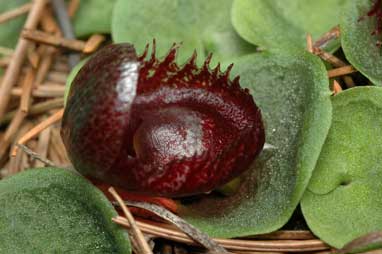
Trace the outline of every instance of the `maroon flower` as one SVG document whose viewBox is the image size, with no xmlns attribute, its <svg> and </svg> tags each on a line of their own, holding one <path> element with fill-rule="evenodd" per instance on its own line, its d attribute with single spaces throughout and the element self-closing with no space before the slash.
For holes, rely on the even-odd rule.
<svg viewBox="0 0 382 254">
<path fill-rule="evenodd" d="M 76 169 L 83 174 L 133 192 L 158 196 L 182 196 L 211 191 L 247 170 L 264 145 L 264 130 L 260 112 L 247 90 L 240 88 L 239 79 L 229 80 L 229 73 L 232 65 L 222 74 L 218 65 L 214 70 L 209 69 L 210 55 L 202 67 L 198 68 L 195 63 L 196 53 L 181 67 L 174 62 L 176 56 L 177 46 L 173 46 L 164 60 L 158 60 L 155 56 L 155 44 L 150 58 L 146 60 L 148 46 L 142 56 L 137 56 L 134 47 L 129 44 L 116 44 L 105 47 L 94 55 L 84 66 L 73 81 L 62 123 L 62 137 L 71 160 Z"/>
</svg>

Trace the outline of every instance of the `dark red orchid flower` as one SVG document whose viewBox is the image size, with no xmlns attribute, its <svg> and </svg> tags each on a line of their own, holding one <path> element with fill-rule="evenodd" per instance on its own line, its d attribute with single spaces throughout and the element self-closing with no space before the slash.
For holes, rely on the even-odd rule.
<svg viewBox="0 0 382 254">
<path fill-rule="evenodd" d="M 173 46 L 166 57 L 160 60 L 155 57 L 155 44 L 152 55 L 146 60 L 148 46 L 142 55 L 138 56 L 133 46 L 127 43 L 110 45 L 100 50 L 85 64 L 72 83 L 62 123 L 62 137 L 72 163 L 80 173 L 132 192 L 149 195 L 175 197 L 208 192 L 225 183 L 247 170 L 264 145 L 265 135 L 260 111 L 248 91 L 240 87 L 238 77 L 231 81 L 229 77 L 231 66 L 224 72 L 220 71 L 219 65 L 213 70 L 209 69 L 210 56 L 200 69 L 195 63 L 196 52 L 184 66 L 178 66 L 175 62 L 177 46 Z"/>
</svg>

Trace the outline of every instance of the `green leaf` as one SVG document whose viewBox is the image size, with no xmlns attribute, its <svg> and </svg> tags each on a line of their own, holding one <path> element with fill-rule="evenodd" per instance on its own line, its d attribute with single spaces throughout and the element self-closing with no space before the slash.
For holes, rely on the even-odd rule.
<svg viewBox="0 0 382 254">
<path fill-rule="evenodd" d="M 376 46 L 377 40 L 382 38 L 379 36 L 374 36 L 370 34 L 376 29 L 376 21 L 375 17 L 364 17 L 364 19 L 359 21 L 360 17 L 365 16 L 372 6 L 373 1 L 356 0 L 351 1 L 347 9 L 343 12 L 340 25 L 341 29 L 341 41 L 343 50 L 348 61 L 358 70 L 367 77 L 376 85 L 382 86 L 382 53 L 381 48 Z"/>
<path fill-rule="evenodd" d="M 179 63 L 182 63 L 190 57 L 196 48 L 199 56 L 199 62 L 203 61 L 208 52 L 213 52 L 214 56 L 213 61 L 222 61 L 234 57 L 240 56 L 255 51 L 255 47 L 241 39 L 234 30 L 229 20 L 232 0 L 209 1 L 201 0 L 147 0 L 143 1 L 127 0 L 118 0 L 114 8 L 112 24 L 112 37 L 115 42 L 130 42 L 134 44 L 138 52 L 142 52 L 146 44 L 151 42 L 154 38 L 156 39 L 158 55 L 162 56 L 166 54 L 174 42 L 178 43 L 182 42 L 182 46 L 178 56 Z"/>
<path fill-rule="evenodd" d="M 373 231 L 382 230 L 382 160 L 381 156 L 382 150 L 382 88 L 376 87 L 358 87 L 340 93 L 332 98 L 333 110 L 333 121 L 327 138 L 323 147 L 315 170 L 308 188 L 301 202 L 304 216 L 311 230 L 319 237 L 332 246 L 339 248 L 354 238 Z"/>
<path fill-rule="evenodd" d="M 0 24 L 0 46 L 4 47 L 13 48 L 14 48 L 17 42 L 22 28 L 26 19 L 26 15 L 22 15 L 20 16 L 15 18 L 11 20 L 9 20 L 4 23 Z M 6 12 L 16 8 L 30 1 L 25 0 L 11 0 L 13 1 L 5 0 L 0 0 L 0 13 Z"/>
<path fill-rule="evenodd" d="M 128 237 L 124 230 L 112 222 L 111 218 L 118 214 L 103 194 L 80 176 L 67 170 L 52 168 L 43 169 L 31 169 L 0 181 L 0 253 L 7 253 L 86 253 L 131 253 Z"/>
<path fill-rule="evenodd" d="M 266 160 L 257 160 L 252 171 L 242 178 L 243 182 L 238 192 L 234 195 L 227 197 L 205 197 L 185 205 L 181 211 L 181 215 L 187 220 L 212 236 L 219 237 L 236 237 L 270 232 L 278 229 L 286 223 L 292 214 L 300 200 L 314 168 L 331 122 L 331 109 L 329 85 L 325 68 L 321 61 L 316 57 L 306 52 L 301 51 L 290 53 L 278 51 L 254 54 L 243 57 L 236 62 L 234 73 L 241 75 L 241 85 L 250 89 L 255 101 L 261 109 L 266 128 L 266 142 L 276 147 L 273 156 Z"/>
<path fill-rule="evenodd" d="M 111 27 L 112 11 L 116 0 L 81 0 L 80 5 L 78 9 L 75 14 L 73 22 L 75 33 L 77 37 L 85 37 L 90 35 L 94 33 L 100 33 L 109 34 L 111 31 Z"/>
<path fill-rule="evenodd" d="M 345 4 L 346 0 L 251 0 L 235 0 L 233 5 L 232 14 L 232 21 L 234 26 L 237 31 L 243 38 L 252 43 L 268 49 L 284 47 L 284 48 L 295 47 L 305 48 L 306 42 L 306 34 L 311 33 L 314 40 L 338 24 L 339 11 Z"/>
<path fill-rule="evenodd" d="M 80 71 L 83 66 L 91 56 L 88 57 L 83 59 L 75 66 L 73 68 L 70 72 L 66 80 L 64 96 L 64 105 L 66 105 L 67 98 L 71 87 L 71 85 L 78 72 Z"/>
</svg>

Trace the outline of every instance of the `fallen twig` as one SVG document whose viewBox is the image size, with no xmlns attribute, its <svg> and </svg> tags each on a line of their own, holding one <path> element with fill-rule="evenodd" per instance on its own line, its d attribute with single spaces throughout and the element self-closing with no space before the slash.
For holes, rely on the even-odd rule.
<svg viewBox="0 0 382 254">
<path fill-rule="evenodd" d="M 187 235 L 192 239 L 199 243 L 213 253 L 228 253 L 226 250 L 214 241 L 206 234 L 202 232 L 178 216 L 174 214 L 162 207 L 155 204 L 148 203 L 144 202 L 124 201 L 126 205 L 141 208 L 149 211 L 168 221 L 172 223 L 180 229 Z"/>
<path fill-rule="evenodd" d="M 51 133 L 52 127 L 48 127 L 39 134 L 38 141 L 36 149 L 36 153 L 43 158 L 47 158 L 49 146 L 49 144 L 51 137 Z M 36 160 L 34 163 L 34 167 L 42 167 L 45 165 L 50 165 L 43 162 L 40 160 Z"/>
<path fill-rule="evenodd" d="M 55 163 L 51 161 L 46 158 L 43 157 L 37 153 L 33 151 L 26 146 L 22 144 L 18 144 L 16 145 L 24 151 L 22 152 L 24 152 L 30 156 L 34 159 L 39 161 L 43 163 L 48 166 L 52 167 L 56 167 Z"/>
</svg>

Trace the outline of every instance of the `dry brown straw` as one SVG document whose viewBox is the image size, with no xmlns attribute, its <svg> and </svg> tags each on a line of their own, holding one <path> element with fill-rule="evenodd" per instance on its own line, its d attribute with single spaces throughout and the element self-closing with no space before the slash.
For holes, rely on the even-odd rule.
<svg viewBox="0 0 382 254">
<path fill-rule="evenodd" d="M 60 110 L 48 118 L 44 121 L 40 123 L 33 128 L 17 141 L 17 144 L 24 144 L 29 140 L 37 135 L 43 130 L 62 119 L 63 113 L 64 113 L 64 109 L 62 109 Z M 14 156 L 17 154 L 18 148 L 17 146 L 14 146 L 11 155 Z"/>
<path fill-rule="evenodd" d="M 312 37 L 310 33 L 307 33 L 306 38 L 306 47 L 308 51 L 308 52 L 313 53 L 313 42 Z"/>
<path fill-rule="evenodd" d="M 100 34 L 93 34 L 86 42 L 86 43 L 83 49 L 83 53 L 91 53 L 95 51 L 96 51 L 103 41 L 105 41 L 106 37 Z"/>
<path fill-rule="evenodd" d="M 212 239 L 225 248 L 234 251 L 279 251 L 283 252 L 310 251 L 327 250 L 329 247 L 322 241 L 317 239 L 303 240 L 298 240 L 294 241 L 290 240 L 252 240 L 232 239 L 214 238 Z M 137 224 L 143 232 L 159 237 L 184 243 L 196 245 L 197 243 L 192 240 L 192 239 L 182 232 L 162 225 L 160 226 L 150 223 L 139 221 L 137 221 Z M 116 223 L 129 227 L 129 223 L 125 218 L 119 216 L 113 219 Z"/>
<path fill-rule="evenodd" d="M 37 84 L 38 87 L 35 89 L 33 89 L 32 93 L 33 97 L 47 98 L 56 97 L 62 97 L 64 96 L 65 88 L 64 84 L 46 82 L 41 84 Z M 12 96 L 21 96 L 23 91 L 22 90 L 22 89 L 18 87 L 19 88 L 13 88 L 11 92 Z"/>
<path fill-rule="evenodd" d="M 333 90 L 334 94 L 337 94 L 342 91 L 342 89 L 339 83 L 335 80 L 333 80 Z"/>
<path fill-rule="evenodd" d="M 332 69 L 328 71 L 328 77 L 331 78 L 332 78 L 345 75 L 352 73 L 357 72 L 357 71 L 353 66 L 349 65 L 341 67 L 334 69 Z"/>
<path fill-rule="evenodd" d="M 69 3 L 67 9 L 69 10 L 67 10 L 69 17 L 73 17 L 78 9 L 80 4 L 80 0 L 73 0 L 69 1 Z"/>
<path fill-rule="evenodd" d="M 23 82 L 21 99 L 20 104 L 20 110 L 26 113 L 28 113 L 30 107 L 31 99 L 31 95 L 33 84 L 35 77 L 35 69 L 34 69 L 31 67 L 29 67 L 27 71 L 26 75 Z"/>
<path fill-rule="evenodd" d="M 79 40 L 67 39 L 56 35 L 52 35 L 48 33 L 41 31 L 28 29 L 24 29 L 21 34 L 22 37 L 29 40 L 36 42 L 41 43 L 52 46 L 60 47 L 65 48 L 76 51 L 81 51 L 85 48 L 86 42 Z"/>
<path fill-rule="evenodd" d="M 27 3 L 14 9 L 3 13 L 0 16 L 0 24 L 17 17 L 26 13 L 31 9 L 32 5 L 32 3 Z"/>
<path fill-rule="evenodd" d="M 113 187 L 109 187 L 109 192 L 111 193 L 122 209 L 126 217 L 126 219 L 129 223 L 133 236 L 138 244 L 140 249 L 139 253 L 146 254 L 152 254 L 152 250 L 151 249 L 147 243 L 141 231 L 138 227 L 135 221 L 135 220 L 127 207 L 124 203 L 122 199 L 118 194 Z"/>
<path fill-rule="evenodd" d="M 327 32 L 316 41 L 313 46 L 315 48 L 322 48 L 324 47 L 331 41 L 338 38 L 340 35 L 340 29 L 338 25 L 334 27 L 329 31 Z"/>
<path fill-rule="evenodd" d="M 27 49 L 30 42 L 20 37 L 17 44 L 14 55 L 11 60 L 2 80 L 0 88 L 0 121 L 5 113 L 10 97 L 12 88 L 15 84 L 19 76 L 19 73 L 27 52 Z M 32 6 L 24 26 L 25 29 L 35 29 L 37 25 L 42 12 L 44 7 L 46 3 L 46 0 L 35 0 Z"/>
</svg>

